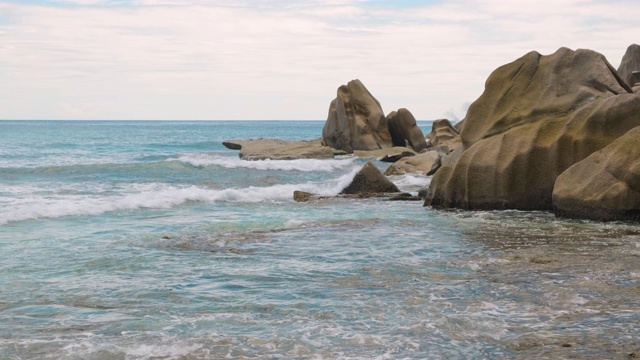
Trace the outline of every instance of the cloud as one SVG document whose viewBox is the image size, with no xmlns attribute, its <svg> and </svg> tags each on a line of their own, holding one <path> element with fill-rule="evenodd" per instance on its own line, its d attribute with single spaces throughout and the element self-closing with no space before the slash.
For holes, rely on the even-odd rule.
<svg viewBox="0 0 640 360">
<path fill-rule="evenodd" d="M 124 1 L 86 0 L 61 0 L 36 3 L 0 2 L 0 66 L 3 70 L 3 85 L 0 89 L 0 118 L 193 119 L 323 119 L 338 86 L 354 78 L 360 78 L 388 112 L 405 106 L 419 119 L 439 118 L 480 96 L 487 77 L 492 70 L 533 50 L 548 54 L 560 47 L 591 48 L 604 54 L 616 68 L 627 46 L 637 40 L 636 14 L 640 11 L 640 4 L 634 1 L 535 1 L 507 2 L 492 0 L 480 2 L 467 0 L 419 3 L 415 1 L 399 6 L 380 1 L 322 0 L 303 2 L 285 0 L 257 1 L 195 0 L 191 1 L 146 0 Z"/>
</svg>

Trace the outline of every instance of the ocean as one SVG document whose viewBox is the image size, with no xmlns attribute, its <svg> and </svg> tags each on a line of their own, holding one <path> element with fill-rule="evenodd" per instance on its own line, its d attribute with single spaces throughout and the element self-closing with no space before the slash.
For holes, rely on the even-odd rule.
<svg viewBox="0 0 640 360">
<path fill-rule="evenodd" d="M 294 189 L 335 196 L 367 160 L 345 156 L 330 160 L 244 161 L 221 143 L 229 139 L 274 138 L 289 140 L 309 140 L 321 137 L 322 121 L 0 121 L 0 359 L 438 359 L 625 358 L 640 349 L 640 227 L 630 222 L 603 223 L 555 218 L 552 213 L 511 211 L 443 211 L 423 207 L 421 202 L 388 201 L 383 199 L 330 199 L 309 203 L 295 203 L 292 198 Z M 429 176 L 409 175 L 390 177 L 402 190 L 415 193 L 430 182 Z M 431 122 L 418 123 L 427 134 Z M 383 171 L 389 164 L 375 162 Z"/>
</svg>

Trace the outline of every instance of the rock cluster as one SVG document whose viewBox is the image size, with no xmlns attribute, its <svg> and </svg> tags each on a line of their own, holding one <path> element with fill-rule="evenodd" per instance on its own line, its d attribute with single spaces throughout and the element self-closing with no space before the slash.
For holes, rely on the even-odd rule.
<svg viewBox="0 0 640 360">
<path fill-rule="evenodd" d="M 607 146 L 632 129 L 640 125 L 640 98 L 601 54 L 588 50 L 573 50 L 562 48 L 550 56 L 545 56 L 532 52 L 513 62 L 496 69 L 487 80 L 484 93 L 470 107 L 460 134 L 462 146 L 452 161 L 440 169 L 433 178 L 425 204 L 443 208 L 549 210 L 555 205 L 556 209 L 568 209 L 568 202 L 561 202 L 560 197 L 570 198 L 565 188 L 552 198 L 556 181 L 568 168 Z M 639 143 L 628 140 L 625 144 L 638 147 Z M 559 210 L 562 215 L 573 214 L 566 210 Z M 627 215 L 630 209 L 622 211 Z"/>
<path fill-rule="evenodd" d="M 380 104 L 366 88 L 361 81 L 356 79 L 351 81 L 346 85 L 340 86 L 337 91 L 337 97 L 331 102 L 327 120 L 323 128 L 322 138 L 324 143 L 330 147 L 351 153 L 357 150 L 368 151 L 387 148 L 395 146 L 412 148 L 415 152 L 419 152 L 427 147 L 423 133 L 417 125 L 414 116 L 406 109 L 400 109 L 385 116 Z"/>
<path fill-rule="evenodd" d="M 338 88 L 337 96 L 331 103 L 321 142 L 293 145 L 233 142 L 224 145 L 241 150 L 241 158 L 258 159 L 265 153 L 271 158 L 310 157 L 329 157 L 340 151 L 394 163 L 383 174 L 369 161 L 340 196 L 370 196 L 399 192 L 398 188 L 385 176 L 412 173 L 434 174 L 427 190 L 421 190 L 419 195 L 425 198 L 424 204 L 439 208 L 486 209 L 553 210 L 557 215 L 600 220 L 640 220 L 640 45 L 629 46 L 617 71 L 601 54 L 590 50 L 561 48 L 551 55 L 544 56 L 534 51 L 495 70 L 486 81 L 484 93 L 469 107 L 466 118 L 454 125 L 446 118 L 434 121 L 431 133 L 425 138 L 410 111 L 402 108 L 385 116 L 379 103 L 358 79 Z M 296 201 L 309 201 L 314 195 L 296 192 Z M 398 199 L 416 198 L 403 193 Z"/>
</svg>

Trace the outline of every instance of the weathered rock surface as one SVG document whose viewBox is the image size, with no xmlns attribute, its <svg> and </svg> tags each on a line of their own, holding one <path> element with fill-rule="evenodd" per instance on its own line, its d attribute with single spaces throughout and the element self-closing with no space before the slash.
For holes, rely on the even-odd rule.
<svg viewBox="0 0 640 360">
<path fill-rule="evenodd" d="M 460 135 L 460 130 L 456 127 L 447 119 L 438 119 L 433 122 L 432 127 L 432 131 L 426 136 L 431 146 L 445 145 L 451 149 L 457 148 L 461 144 Z"/>
<path fill-rule="evenodd" d="M 340 194 L 359 194 L 382 193 L 393 193 L 400 192 L 396 185 L 385 176 L 382 173 L 373 163 L 367 162 L 364 166 L 355 176 L 351 183 L 346 188 L 342 190 Z"/>
<path fill-rule="evenodd" d="M 370 150 L 392 147 L 391 136 L 388 129 L 387 122 L 380 104 L 365 87 L 360 80 L 352 80 L 346 85 L 340 86 L 337 91 L 337 97 L 331 102 L 327 120 L 323 128 L 322 138 L 324 143 L 333 148 L 346 151 L 350 154 L 354 150 Z"/>
<path fill-rule="evenodd" d="M 636 127 L 609 145 L 570 167 L 557 178 L 553 192 L 553 207 L 555 215 L 600 220 L 640 220 L 640 127 Z"/>
<path fill-rule="evenodd" d="M 440 166 L 441 156 L 442 154 L 437 151 L 427 151 L 415 156 L 403 158 L 392 164 L 387 169 L 384 174 L 388 176 L 393 175 L 401 175 L 409 173 L 421 173 L 427 175 L 433 175 Z"/>
<path fill-rule="evenodd" d="M 636 44 L 633 44 L 628 47 L 626 52 L 622 59 L 621 63 L 618 69 L 618 72 L 622 78 L 633 88 L 636 83 L 640 82 L 640 73 L 634 75 L 634 72 L 640 72 L 640 45 Z"/>
<path fill-rule="evenodd" d="M 286 141 L 274 139 L 252 139 L 250 140 L 228 140 L 223 142 L 224 147 L 235 150 L 240 150 L 239 157 L 244 160 L 263 160 L 267 159 L 276 160 L 314 159 L 334 158 L 334 150 L 321 144 L 321 140 L 305 141 Z"/>
<path fill-rule="evenodd" d="M 364 150 L 356 150 L 352 153 L 357 157 L 362 158 L 373 158 L 377 159 L 381 161 L 394 162 L 401 158 L 409 156 L 413 156 L 417 154 L 413 149 L 405 147 L 394 147 L 390 148 L 366 151 Z M 391 160 L 395 158 L 397 160 Z M 386 159 L 388 160 L 381 160 Z"/>
<path fill-rule="evenodd" d="M 394 111 L 386 116 L 389 132 L 394 146 L 404 146 L 411 147 L 414 151 L 419 152 L 426 148 L 427 146 L 423 132 L 418 126 L 415 118 L 410 111 L 404 108 L 402 108 L 397 111 Z"/>
<path fill-rule="evenodd" d="M 628 85 L 602 55 L 590 50 L 573 50 L 562 48 L 550 56 L 545 56 L 532 52 L 513 62 L 496 69 L 487 80 L 484 93 L 469 107 L 461 133 L 462 151 L 451 163 L 440 168 L 432 180 L 425 205 L 471 209 L 494 209 L 551 210 L 553 187 L 557 177 L 569 167 L 609 144 L 632 128 L 640 125 L 640 97 L 632 93 Z"/>
<path fill-rule="evenodd" d="M 308 202 L 313 199 L 314 195 L 314 194 L 308 192 L 300 191 L 296 191 L 298 190 L 294 191 L 293 197 L 294 201 L 299 202 Z"/>
</svg>

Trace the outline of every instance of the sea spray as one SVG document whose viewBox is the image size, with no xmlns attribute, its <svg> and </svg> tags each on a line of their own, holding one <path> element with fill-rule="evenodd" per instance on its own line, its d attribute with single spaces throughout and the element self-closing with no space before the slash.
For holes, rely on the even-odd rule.
<svg viewBox="0 0 640 360">
<path fill-rule="evenodd" d="M 343 169 L 354 165 L 355 158 L 340 159 L 338 160 L 332 159 L 328 160 L 324 159 L 307 159 L 285 160 L 264 160 L 248 161 L 240 159 L 236 157 L 233 158 L 226 156 L 203 154 L 194 154 L 190 155 L 184 155 L 172 160 L 177 160 L 195 166 L 219 166 L 230 169 L 241 168 L 264 170 L 298 171 L 307 172 L 319 171 L 328 172 Z"/>
</svg>

